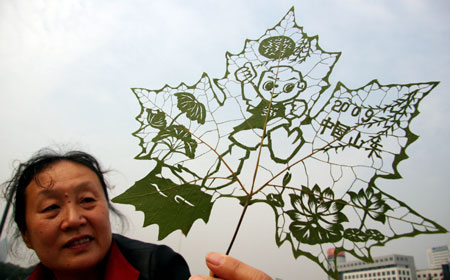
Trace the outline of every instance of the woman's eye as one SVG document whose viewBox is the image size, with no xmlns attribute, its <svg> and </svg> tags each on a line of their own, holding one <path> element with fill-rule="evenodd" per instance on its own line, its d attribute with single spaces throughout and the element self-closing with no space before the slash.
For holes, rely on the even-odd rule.
<svg viewBox="0 0 450 280">
<path fill-rule="evenodd" d="M 274 82 L 272 81 L 268 81 L 263 84 L 263 89 L 267 91 L 268 91 L 272 90 L 274 86 Z"/>
<path fill-rule="evenodd" d="M 90 203 L 95 201 L 95 199 L 91 197 L 86 197 L 82 199 L 81 202 L 82 203 Z"/>
<path fill-rule="evenodd" d="M 48 212 L 59 209 L 59 206 L 55 204 L 51 205 L 47 207 L 45 207 L 42 211 L 43 213 Z"/>
</svg>

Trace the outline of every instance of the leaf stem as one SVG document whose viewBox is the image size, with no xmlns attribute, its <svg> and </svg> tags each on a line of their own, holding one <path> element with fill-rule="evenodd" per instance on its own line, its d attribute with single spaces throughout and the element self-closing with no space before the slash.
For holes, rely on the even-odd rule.
<svg viewBox="0 0 450 280">
<path fill-rule="evenodd" d="M 259 168 L 260 165 L 259 165 L 264 142 L 266 135 L 267 125 L 270 120 L 270 115 L 272 107 L 274 91 L 275 91 L 275 87 L 271 90 L 271 94 L 269 102 L 267 108 L 267 112 L 266 114 L 262 132 L 260 144 L 258 152 L 257 160 L 253 177 L 252 184 L 250 192 L 252 194 L 255 187 L 256 179 Z M 279 69 L 281 58 L 281 50 L 283 47 L 283 43 L 285 42 L 281 42 L 280 52 L 277 63 L 277 69 L 275 75 L 275 82 L 279 81 L 278 80 L 279 73 Z"/>
<path fill-rule="evenodd" d="M 267 125 L 270 119 L 270 112 L 272 108 L 273 97 L 275 89 L 275 86 L 272 90 L 270 98 L 268 105 L 264 123 L 258 154 L 254 173 L 251 187 L 249 194 L 239 180 L 238 181 L 241 185 L 242 189 L 247 193 L 247 198 L 244 205 L 243 210 L 229 246 L 226 252 L 227 256 L 230 252 L 235 240 L 240 228 L 242 222 L 245 215 L 251 199 L 253 195 L 259 191 L 254 192 L 257 174 L 258 174 L 260 160 L 267 129 Z M 277 69 L 275 77 L 275 81 L 277 81 L 279 73 L 279 68 L 281 60 L 282 51 L 284 42 L 282 40 L 281 44 L 277 64 Z M 234 172 L 231 173 L 235 176 L 237 180 L 238 179 Z M 228 166 L 224 160 L 224 164 L 228 167 Z M 271 183 L 270 181 L 265 184 Z"/>
<path fill-rule="evenodd" d="M 229 255 L 230 252 L 234 243 L 241 226 L 243 219 L 245 215 L 250 202 L 252 196 L 250 195 L 248 195 L 244 205 L 243 210 L 240 217 L 237 225 L 233 235 L 232 239 L 226 252 L 226 255 Z"/>
</svg>

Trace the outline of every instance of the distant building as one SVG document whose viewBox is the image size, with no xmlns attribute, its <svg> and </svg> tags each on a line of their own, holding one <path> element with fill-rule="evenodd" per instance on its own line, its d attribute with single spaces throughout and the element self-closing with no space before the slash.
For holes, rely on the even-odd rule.
<svg viewBox="0 0 450 280">
<path fill-rule="evenodd" d="M 358 260 L 345 262 L 338 265 L 338 272 L 339 270 L 341 280 L 417 280 L 414 259 L 412 256 L 407 256 L 394 254 L 392 255 L 382 256 L 373 258 L 374 262 L 373 263 L 369 263 Z"/>
<path fill-rule="evenodd" d="M 337 263 L 344 263 L 346 259 L 345 256 L 345 252 L 343 251 L 341 251 L 336 254 L 336 259 Z M 327 254 L 328 260 L 334 262 L 335 254 L 335 248 L 331 248 L 327 250 Z"/>
<path fill-rule="evenodd" d="M 448 266 L 450 262 L 450 245 L 445 245 L 447 246 L 442 246 L 430 248 L 426 250 L 428 258 L 429 268 L 425 269 L 417 270 L 417 280 L 444 280 L 449 278 L 449 271 Z M 447 273 L 447 278 L 445 276 Z"/>
<path fill-rule="evenodd" d="M 427 254 L 428 258 L 429 268 L 442 268 L 442 265 L 450 263 L 450 245 L 446 245 L 448 246 L 443 246 L 431 248 L 427 249 Z"/>
<path fill-rule="evenodd" d="M 329 267 L 330 270 L 334 270 L 334 266 L 335 256 L 336 254 L 336 262 L 337 264 L 344 263 L 346 259 L 345 256 L 345 252 L 342 251 L 335 254 L 335 248 L 331 248 L 327 250 L 327 256 Z M 328 280 L 331 280 L 330 276 L 328 276 Z"/>
<path fill-rule="evenodd" d="M 430 268 L 426 269 L 423 269 L 417 270 L 417 279 L 420 280 L 444 280 L 444 274 L 442 268 Z"/>
</svg>

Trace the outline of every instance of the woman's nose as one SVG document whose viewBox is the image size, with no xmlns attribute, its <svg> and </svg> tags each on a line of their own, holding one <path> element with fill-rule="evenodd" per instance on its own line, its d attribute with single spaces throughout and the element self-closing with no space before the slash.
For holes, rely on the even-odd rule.
<svg viewBox="0 0 450 280">
<path fill-rule="evenodd" d="M 61 229 L 64 231 L 70 230 L 77 229 L 83 225 L 86 224 L 86 220 L 79 208 L 75 205 L 69 203 L 65 208 L 63 212 L 63 219 L 61 223 Z"/>
</svg>

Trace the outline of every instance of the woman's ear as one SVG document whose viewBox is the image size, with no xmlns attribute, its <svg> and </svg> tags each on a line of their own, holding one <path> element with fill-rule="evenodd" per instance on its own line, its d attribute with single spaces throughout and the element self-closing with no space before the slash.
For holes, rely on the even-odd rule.
<svg viewBox="0 0 450 280">
<path fill-rule="evenodd" d="M 24 242 L 29 249 L 33 249 L 33 247 L 31 243 L 30 239 L 28 235 L 28 232 L 24 232 L 26 233 L 21 233 L 22 238 Z"/>
</svg>

